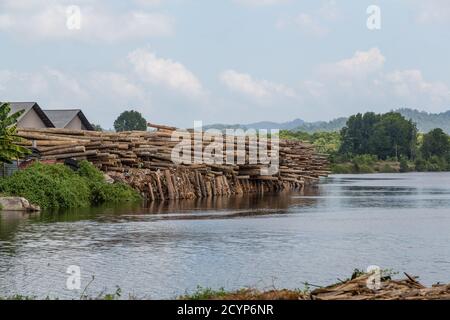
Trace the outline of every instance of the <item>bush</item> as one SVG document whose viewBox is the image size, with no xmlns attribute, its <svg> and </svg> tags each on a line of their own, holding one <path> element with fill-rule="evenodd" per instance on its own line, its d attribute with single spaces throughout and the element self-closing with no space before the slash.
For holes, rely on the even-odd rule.
<svg viewBox="0 0 450 320">
<path fill-rule="evenodd" d="M 355 173 L 372 173 L 376 170 L 374 170 L 374 165 L 377 160 L 377 157 L 373 155 L 364 154 L 364 155 L 355 155 L 351 161 L 352 163 L 352 172 Z"/>
<path fill-rule="evenodd" d="M 409 172 L 410 171 L 410 167 L 409 167 L 407 159 L 405 157 L 401 157 L 400 162 L 400 172 L 405 173 L 405 172 Z"/>
<path fill-rule="evenodd" d="M 79 168 L 77 172 L 81 177 L 84 177 L 94 182 L 103 182 L 105 181 L 104 174 L 88 161 L 81 161 L 79 164 Z"/>
<path fill-rule="evenodd" d="M 79 170 L 75 171 L 62 164 L 55 164 L 49 165 L 36 163 L 25 169 L 14 173 L 11 177 L 5 178 L 0 180 L 0 192 L 13 196 L 19 196 L 24 197 L 32 203 L 38 205 L 42 208 L 50 208 L 61 209 L 82 207 L 86 207 L 103 203 L 116 203 L 126 201 L 135 201 L 141 198 L 139 194 L 129 187 L 122 184 L 107 184 L 102 173 L 87 161 L 81 161 Z"/>
<path fill-rule="evenodd" d="M 372 166 L 368 164 L 358 164 L 358 162 L 355 162 L 354 165 L 354 172 L 357 173 L 374 173 L 375 170 L 374 170 L 373 166 Z"/>
<path fill-rule="evenodd" d="M 356 165 L 362 166 L 360 165 L 372 166 L 376 163 L 378 159 L 376 155 L 373 155 L 366 154 L 362 155 L 358 155 L 353 158 L 352 162 Z"/>
<path fill-rule="evenodd" d="M 437 156 L 432 156 L 428 161 L 428 171 L 445 171 L 447 168 L 447 163 L 445 159 L 445 158 Z"/>
<path fill-rule="evenodd" d="M 433 156 L 426 160 L 422 158 L 418 158 L 415 162 L 415 167 L 416 171 L 423 172 L 434 172 L 445 171 L 449 170 L 449 161 L 445 158 L 443 157 Z"/>
<path fill-rule="evenodd" d="M 397 172 L 396 168 L 395 168 L 391 165 L 387 163 L 383 164 L 379 169 L 379 172 L 382 173 L 395 173 Z"/>
<path fill-rule="evenodd" d="M 91 204 L 97 205 L 104 203 L 117 203 L 122 202 L 126 199 L 131 200 L 139 200 L 140 197 L 135 190 L 131 189 L 128 185 L 121 183 L 108 184 L 106 183 L 95 182 L 90 184 L 91 192 L 90 198 Z"/>
<path fill-rule="evenodd" d="M 353 173 L 353 165 L 350 163 L 345 163 L 341 164 L 333 164 L 331 165 L 331 169 L 332 173 L 337 174 L 349 174 Z"/>
<path fill-rule="evenodd" d="M 415 170 L 421 172 L 423 172 L 427 171 L 427 161 L 421 158 L 417 158 L 415 162 Z"/>
</svg>

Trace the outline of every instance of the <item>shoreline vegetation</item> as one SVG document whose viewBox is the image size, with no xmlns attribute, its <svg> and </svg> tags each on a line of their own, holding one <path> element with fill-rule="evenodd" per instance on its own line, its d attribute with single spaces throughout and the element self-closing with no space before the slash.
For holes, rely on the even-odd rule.
<svg viewBox="0 0 450 320">
<path fill-rule="evenodd" d="M 419 133 L 415 123 L 403 117 L 400 113 L 392 112 L 381 114 L 368 112 L 364 114 L 357 114 L 349 118 L 344 128 L 339 132 L 318 132 L 312 133 L 284 130 L 280 131 L 280 137 L 286 139 L 307 141 L 313 144 L 318 152 L 329 155 L 331 173 L 338 174 L 379 173 L 428 172 L 450 171 L 450 137 L 440 128 L 434 129 L 427 133 Z"/>
<path fill-rule="evenodd" d="M 22 170 L 15 172 L 12 176 L 0 179 L 0 193 L 4 196 L 17 196 L 26 198 L 31 203 L 39 206 L 43 209 L 63 209 L 80 208 L 105 204 L 114 204 L 140 201 L 142 198 L 139 193 L 127 185 L 122 183 L 108 183 L 105 178 L 104 174 L 88 161 L 84 160 L 79 163 L 78 169 L 73 169 L 63 164 L 45 164 L 37 162 Z"/>
<path fill-rule="evenodd" d="M 228 291 L 222 288 L 218 289 L 205 288 L 198 286 L 195 292 L 175 297 L 176 300 L 445 300 L 450 299 L 450 284 L 443 284 L 437 283 L 430 287 L 424 286 L 414 277 L 404 272 L 405 279 L 394 279 L 395 272 L 387 270 L 381 270 L 377 278 L 374 273 L 366 273 L 356 269 L 349 279 L 340 280 L 336 283 L 325 287 L 316 286 L 305 282 L 303 289 L 272 289 L 264 291 L 250 288 L 245 288 L 234 291 Z M 147 300 L 133 295 L 124 296 L 121 288 L 117 287 L 114 293 L 103 292 L 95 296 L 89 296 L 86 292 L 87 287 L 81 294 L 78 300 Z M 17 294 L 7 297 L 0 297 L 0 300 L 41 300 L 37 297 Z M 60 299 L 48 296 L 43 300 L 58 300 Z"/>
<path fill-rule="evenodd" d="M 285 289 L 276 289 L 265 291 L 261 291 L 253 289 L 243 289 L 232 292 L 228 292 L 222 289 L 216 290 L 200 288 L 193 294 L 180 297 L 183 300 L 446 300 L 450 299 L 450 284 L 436 284 L 430 287 L 426 287 L 419 282 L 417 278 L 405 273 L 406 278 L 399 280 L 393 279 L 391 275 L 381 273 L 381 277 L 378 284 L 373 274 L 365 273 L 355 270 L 351 278 L 326 287 L 320 287 L 312 290 L 310 285 L 306 283 L 304 289 L 291 290 Z"/>
</svg>

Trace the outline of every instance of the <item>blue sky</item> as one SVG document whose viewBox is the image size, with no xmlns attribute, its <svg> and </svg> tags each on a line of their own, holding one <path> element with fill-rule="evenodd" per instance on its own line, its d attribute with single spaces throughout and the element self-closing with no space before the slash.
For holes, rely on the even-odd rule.
<svg viewBox="0 0 450 320">
<path fill-rule="evenodd" d="M 0 0 L 0 101 L 37 101 L 43 108 L 82 108 L 91 121 L 110 129 L 115 118 L 126 108 L 141 111 L 149 121 L 180 126 L 192 126 L 194 120 L 201 120 L 205 123 L 246 123 L 264 120 L 285 121 L 300 118 L 310 121 L 326 120 L 368 110 L 382 112 L 401 107 L 410 107 L 432 112 L 450 110 L 450 45 L 448 38 L 450 27 L 450 2 L 445 0 L 369 0 L 125 0 Z M 366 10 L 372 4 L 381 9 L 381 30 L 368 30 L 366 23 L 368 16 Z M 74 12 L 67 9 L 72 5 L 79 6 L 81 19 L 78 27 L 67 28 L 67 24 Z"/>
</svg>

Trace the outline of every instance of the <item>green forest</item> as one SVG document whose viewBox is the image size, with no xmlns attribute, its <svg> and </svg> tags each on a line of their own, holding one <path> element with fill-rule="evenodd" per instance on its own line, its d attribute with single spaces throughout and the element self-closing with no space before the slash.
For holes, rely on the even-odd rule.
<svg viewBox="0 0 450 320">
<path fill-rule="evenodd" d="M 383 114 L 376 114 L 371 111 L 364 114 L 359 113 L 350 117 L 343 128 L 338 132 L 321 132 L 309 133 L 302 131 L 284 130 L 280 132 L 281 138 L 294 139 L 311 142 L 319 152 L 329 154 L 331 162 L 331 168 L 334 173 L 362 173 L 385 172 L 432 171 L 450 171 L 450 137 L 440 128 L 433 129 L 426 133 L 419 133 L 415 122 L 407 119 L 401 114 L 397 112 L 391 112 Z"/>
</svg>

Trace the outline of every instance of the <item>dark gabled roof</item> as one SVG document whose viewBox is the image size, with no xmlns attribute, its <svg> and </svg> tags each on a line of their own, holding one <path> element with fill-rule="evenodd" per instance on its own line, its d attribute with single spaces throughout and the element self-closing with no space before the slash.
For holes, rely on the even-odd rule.
<svg viewBox="0 0 450 320">
<path fill-rule="evenodd" d="M 13 102 L 9 103 L 10 107 L 11 107 L 11 114 L 15 113 L 19 111 L 24 110 L 24 112 L 18 119 L 19 122 L 29 111 L 33 109 L 38 115 L 43 122 L 47 127 L 54 128 L 55 126 L 53 123 L 40 107 L 36 102 Z"/>
<path fill-rule="evenodd" d="M 88 130 L 94 131 L 94 129 L 83 113 L 80 109 L 59 109 L 57 110 L 44 110 L 49 119 L 54 123 L 55 127 L 60 128 L 65 128 L 75 117 L 79 117 L 84 127 Z"/>
</svg>

